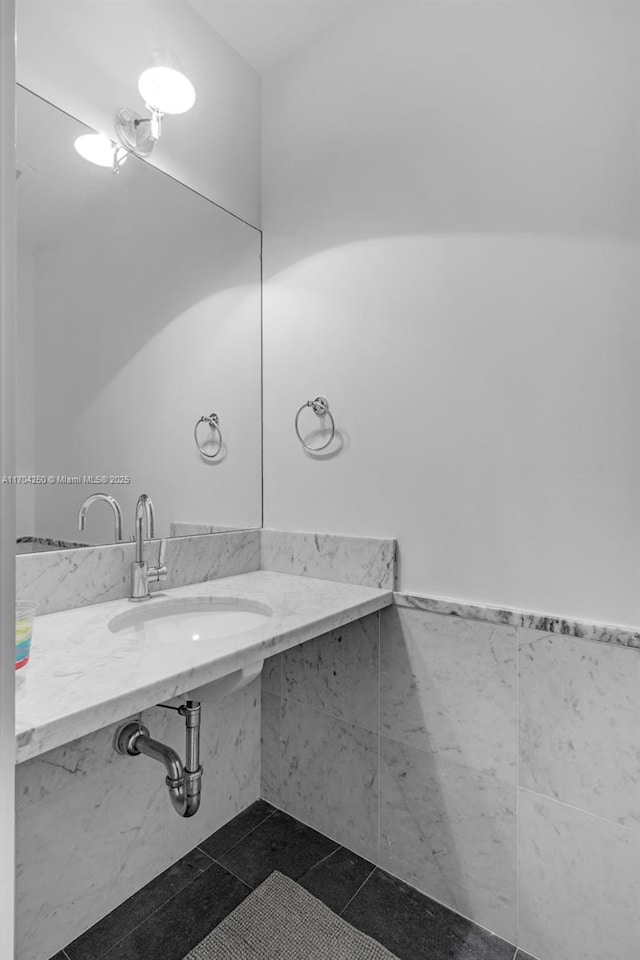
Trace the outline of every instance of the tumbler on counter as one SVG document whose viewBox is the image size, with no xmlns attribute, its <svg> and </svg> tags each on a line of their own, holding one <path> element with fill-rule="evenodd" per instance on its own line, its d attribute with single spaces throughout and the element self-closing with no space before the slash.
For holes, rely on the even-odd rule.
<svg viewBox="0 0 640 960">
<path fill-rule="evenodd" d="M 30 655 L 32 638 L 33 625 L 38 607 L 38 603 L 25 601 L 16 601 L 16 633 L 15 666 L 16 671 L 22 668 L 28 663 Z"/>
</svg>

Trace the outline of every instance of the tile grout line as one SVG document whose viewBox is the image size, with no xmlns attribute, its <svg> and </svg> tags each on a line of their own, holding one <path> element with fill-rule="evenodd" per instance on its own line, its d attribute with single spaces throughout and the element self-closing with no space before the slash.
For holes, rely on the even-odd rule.
<svg viewBox="0 0 640 960">
<path fill-rule="evenodd" d="M 280 699 L 288 701 L 314 711 L 328 718 L 345 724 L 349 726 L 353 726 L 370 733 L 377 734 L 374 728 L 365 726 L 346 718 L 319 708 L 310 704 L 306 701 L 299 700 L 292 696 L 282 696 Z"/>
<path fill-rule="evenodd" d="M 218 855 L 220 856 L 224 856 L 236 847 L 240 843 L 242 842 L 273 816 L 277 808 L 274 808 L 269 814 L 249 831 Z M 203 850 L 202 852 L 206 854 L 213 862 L 220 862 L 214 857 L 212 857 Z"/>
<path fill-rule="evenodd" d="M 581 814 L 593 820 L 599 821 L 627 832 L 634 836 L 638 836 L 640 830 L 639 826 L 629 826 L 616 820 L 612 820 L 562 800 L 549 794 L 542 793 L 529 787 L 519 786 L 518 789 L 533 796 L 555 803 Z"/>
<path fill-rule="evenodd" d="M 342 845 L 338 845 L 334 850 L 324 856 L 309 868 L 309 870 L 304 872 L 306 873 L 314 869 L 324 863 L 329 859 L 335 855 L 338 851 L 342 849 L 346 849 Z"/>
<path fill-rule="evenodd" d="M 233 877 L 240 882 L 252 892 L 255 888 L 251 886 L 248 882 L 240 877 L 229 868 L 217 860 L 213 860 L 213 862 L 228 873 Z"/>
<path fill-rule="evenodd" d="M 338 915 L 342 917 L 345 912 L 361 891 L 365 885 L 378 867 L 374 866 L 365 879 Z"/>
</svg>

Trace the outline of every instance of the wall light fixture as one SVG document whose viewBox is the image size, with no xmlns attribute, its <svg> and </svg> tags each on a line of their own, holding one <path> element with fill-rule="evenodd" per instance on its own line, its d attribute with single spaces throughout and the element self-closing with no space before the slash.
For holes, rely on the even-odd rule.
<svg viewBox="0 0 640 960">
<path fill-rule="evenodd" d="M 143 157 L 149 156 L 162 131 L 162 120 L 165 114 L 178 114 L 188 111 L 194 104 L 196 97 L 195 90 L 188 78 L 178 71 L 168 67 L 153 67 L 144 71 L 139 78 L 138 89 L 150 113 L 150 117 L 145 117 L 127 108 L 119 109 L 115 119 L 115 128 L 120 141 L 126 150 Z"/>
<path fill-rule="evenodd" d="M 195 90 L 188 78 L 173 68 L 158 66 L 145 70 L 139 78 L 138 89 L 151 116 L 145 117 L 127 108 L 119 110 L 115 118 L 115 129 L 120 145 L 102 134 L 89 134 L 78 137 L 74 143 L 76 151 L 85 159 L 100 166 L 111 168 L 117 174 L 130 152 L 142 157 L 148 157 L 162 132 L 162 121 L 165 114 L 179 114 L 190 110 L 196 99 Z"/>
</svg>

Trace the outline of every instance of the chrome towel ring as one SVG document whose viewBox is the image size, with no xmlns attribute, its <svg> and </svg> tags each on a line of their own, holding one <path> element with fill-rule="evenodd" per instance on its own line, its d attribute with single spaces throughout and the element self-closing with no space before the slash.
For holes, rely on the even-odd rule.
<svg viewBox="0 0 640 960">
<path fill-rule="evenodd" d="M 313 452 L 317 452 L 323 450 L 330 445 L 334 438 L 335 434 L 335 422 L 333 416 L 330 411 L 328 401 L 325 397 L 319 396 L 313 400 L 309 400 L 298 409 L 295 419 L 295 430 L 298 438 L 305 448 Z M 306 441 L 301 435 L 299 427 L 299 420 L 301 413 L 309 406 L 319 418 L 329 417 L 330 423 L 330 435 L 327 441 L 319 446 L 314 446 Z"/>
<path fill-rule="evenodd" d="M 216 413 L 212 413 L 208 416 L 201 416 L 194 426 L 194 437 L 196 445 L 202 457 L 208 460 L 212 460 L 219 456 L 222 446 L 223 441 L 219 423 L 219 418 Z M 200 423 L 204 423 L 208 424 L 212 432 L 217 433 L 218 439 L 217 447 L 213 453 L 207 453 L 203 448 L 198 439 L 198 427 Z"/>
</svg>

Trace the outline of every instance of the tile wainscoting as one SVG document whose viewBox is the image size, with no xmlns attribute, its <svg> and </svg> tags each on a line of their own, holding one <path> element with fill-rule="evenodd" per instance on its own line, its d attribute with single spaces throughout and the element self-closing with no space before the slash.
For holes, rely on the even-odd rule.
<svg viewBox="0 0 640 960">
<path fill-rule="evenodd" d="M 632 644 L 553 633 L 481 618 L 467 619 L 460 609 L 435 613 L 412 601 L 374 614 L 267 661 L 263 673 L 262 716 L 262 795 L 269 801 L 410 884 L 542 960 L 639 960 L 640 948 L 640 655 Z"/>
<path fill-rule="evenodd" d="M 183 820 L 173 811 L 164 782 L 163 767 L 145 757 L 120 757 L 113 748 L 117 723 L 16 766 L 17 846 L 17 960 L 46 960 L 258 798 L 260 783 L 260 678 L 223 702 L 207 702 L 206 691 L 191 693 L 203 701 L 201 759 L 205 770 L 201 808 L 193 819 Z M 157 707 L 142 712 L 141 718 L 153 737 L 166 742 L 184 754 L 184 723 L 173 712 Z"/>
</svg>

